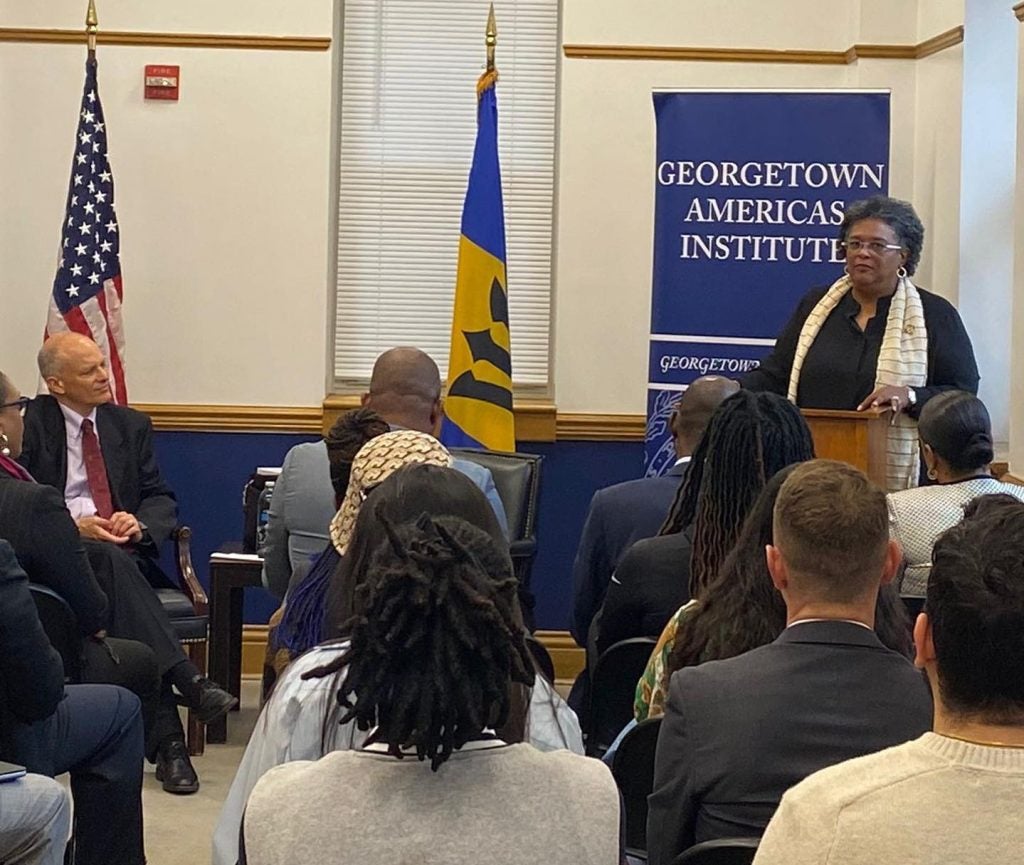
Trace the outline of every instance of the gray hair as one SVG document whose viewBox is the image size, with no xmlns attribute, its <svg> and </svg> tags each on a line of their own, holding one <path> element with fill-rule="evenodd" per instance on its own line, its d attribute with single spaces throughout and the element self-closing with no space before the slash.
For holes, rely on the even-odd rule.
<svg viewBox="0 0 1024 865">
<path fill-rule="evenodd" d="M 51 377 L 55 377 L 59 374 L 61 366 L 58 349 L 48 338 L 43 344 L 37 355 L 37 365 L 41 376 L 44 380 Z"/>
<path fill-rule="evenodd" d="M 854 224 L 866 219 L 876 219 L 888 225 L 896 235 L 900 243 L 907 251 L 907 260 L 905 265 L 908 275 L 913 275 L 918 265 L 923 247 L 925 229 L 913 206 L 908 202 L 884 196 L 877 196 L 852 203 L 846 208 L 844 217 L 839 230 L 839 240 L 844 243 L 850 230 Z"/>
</svg>

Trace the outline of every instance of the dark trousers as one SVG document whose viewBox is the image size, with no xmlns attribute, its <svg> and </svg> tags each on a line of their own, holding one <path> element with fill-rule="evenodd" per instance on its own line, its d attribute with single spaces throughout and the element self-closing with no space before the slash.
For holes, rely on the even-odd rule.
<svg viewBox="0 0 1024 865">
<path fill-rule="evenodd" d="M 153 652 L 146 646 L 136 641 L 108 637 L 103 644 L 87 637 L 83 644 L 82 683 L 119 685 L 133 692 L 141 701 L 144 726 L 147 758 L 154 762 L 159 746 L 168 740 L 184 740 L 184 732 L 178 711 L 177 702 L 170 684 L 159 676 Z"/>
<path fill-rule="evenodd" d="M 83 544 L 98 583 L 109 602 L 108 631 L 111 636 L 138 641 L 150 647 L 155 655 L 159 673 L 162 676 L 179 663 L 187 660 L 163 606 L 147 580 L 140 571 L 130 552 L 112 543 L 84 540 Z"/>
<path fill-rule="evenodd" d="M 165 680 L 154 703 L 151 724 L 147 722 L 146 755 L 152 760 L 157 748 L 166 741 L 185 739 L 175 697 L 167 673 L 187 658 L 159 599 L 150 583 L 141 571 L 133 553 L 114 544 L 85 540 L 84 545 L 97 580 L 109 603 L 109 633 L 113 636 L 137 641 L 150 647 L 155 658 L 158 673 Z M 115 678 L 116 684 L 123 684 L 138 693 L 130 684 Z"/>
<path fill-rule="evenodd" d="M 139 700 L 125 689 L 107 685 L 73 685 L 65 687 L 65 697 L 51 717 L 34 724 L 14 724 L 10 731 L 10 760 L 25 765 L 29 771 L 51 776 L 70 771 L 74 813 L 74 865 L 144 865 L 141 792 L 142 777 L 143 728 Z"/>
</svg>

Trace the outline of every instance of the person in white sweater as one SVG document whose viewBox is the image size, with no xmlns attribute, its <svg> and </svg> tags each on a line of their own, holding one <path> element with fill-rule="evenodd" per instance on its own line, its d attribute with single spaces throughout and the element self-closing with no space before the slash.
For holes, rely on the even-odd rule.
<svg viewBox="0 0 1024 865">
<path fill-rule="evenodd" d="M 938 537 L 962 519 L 965 505 L 978 496 L 1005 493 L 1024 501 L 1024 486 L 1001 482 L 990 474 L 994 451 L 990 418 L 984 403 L 974 395 L 964 391 L 945 391 L 930 400 L 921 411 L 918 426 L 922 455 L 931 484 L 888 494 L 890 535 L 902 546 L 906 566 L 899 588 L 904 598 L 924 598 L 931 566 L 933 545 Z"/>
<path fill-rule="evenodd" d="M 252 865 L 415 862 L 420 865 L 496 862 L 513 865 L 551 861 L 566 865 L 614 865 L 620 860 L 619 794 L 605 765 L 565 751 L 544 753 L 521 740 L 526 708 L 522 688 L 533 685 L 535 673 L 516 600 L 517 581 L 495 537 L 459 517 L 422 515 L 393 524 L 382 507 L 369 508 L 372 497 L 358 519 L 356 534 L 365 533 L 372 512 L 377 538 L 354 593 L 349 647 L 341 657 L 318 672 L 327 675 L 344 666 L 340 724 L 351 724 L 369 736 L 353 750 L 334 752 L 316 762 L 298 761 L 273 768 L 262 777 L 250 796 L 243 823 L 244 861 Z M 380 494 L 399 477 L 401 471 L 381 485 Z"/>
<path fill-rule="evenodd" d="M 965 519 L 936 541 L 925 609 L 915 625 L 916 662 L 927 674 L 934 696 L 934 730 L 911 742 L 833 766 L 812 775 L 786 793 L 761 842 L 754 865 L 874 865 L 891 862 L 1010 863 L 1024 858 L 1024 644 L 1024 503 L 1005 495 L 989 495 L 968 504 Z"/>
</svg>

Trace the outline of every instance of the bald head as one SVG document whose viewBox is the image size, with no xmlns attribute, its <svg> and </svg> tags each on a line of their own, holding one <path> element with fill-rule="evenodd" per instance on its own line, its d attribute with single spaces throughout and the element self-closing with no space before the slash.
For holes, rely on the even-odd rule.
<svg viewBox="0 0 1024 865">
<path fill-rule="evenodd" d="M 103 353 L 94 341 L 80 334 L 72 332 L 61 332 L 46 339 L 38 354 L 37 360 L 40 372 L 51 394 L 60 402 L 84 417 L 94 408 L 111 400 L 110 383 Z"/>
<path fill-rule="evenodd" d="M 672 415 L 671 428 L 678 456 L 686 456 L 691 454 L 703 435 L 712 416 L 721 403 L 739 390 L 739 385 L 736 381 L 720 376 L 704 376 L 691 383 L 678 402 Z"/>
<path fill-rule="evenodd" d="M 95 350 L 99 351 L 98 347 L 94 341 L 83 335 L 69 330 L 51 335 L 44 343 L 36 356 L 40 374 L 44 379 L 59 375 L 62 367 L 71 355 L 80 352 Z"/>
<path fill-rule="evenodd" d="M 398 347 L 385 352 L 378 357 L 372 372 L 369 390 L 362 398 L 363 406 L 373 410 L 389 424 L 436 435 L 441 419 L 441 381 L 437 365 L 425 352 L 413 347 Z"/>
</svg>

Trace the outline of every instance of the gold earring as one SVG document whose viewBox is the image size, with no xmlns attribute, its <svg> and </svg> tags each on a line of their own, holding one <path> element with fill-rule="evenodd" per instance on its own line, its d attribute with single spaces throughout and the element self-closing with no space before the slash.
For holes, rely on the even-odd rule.
<svg viewBox="0 0 1024 865">
<path fill-rule="evenodd" d="M 4 432 L 0 431 L 0 454 L 8 458 L 11 454 L 11 450 L 9 446 L 9 440 L 7 436 Z"/>
</svg>

